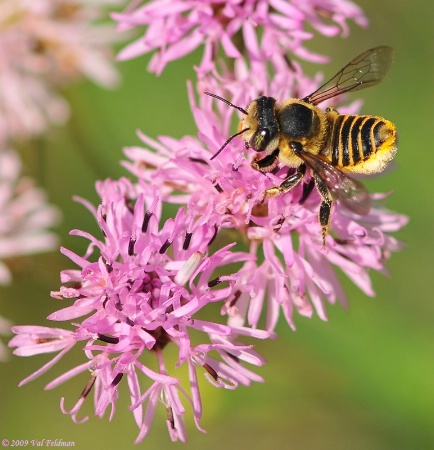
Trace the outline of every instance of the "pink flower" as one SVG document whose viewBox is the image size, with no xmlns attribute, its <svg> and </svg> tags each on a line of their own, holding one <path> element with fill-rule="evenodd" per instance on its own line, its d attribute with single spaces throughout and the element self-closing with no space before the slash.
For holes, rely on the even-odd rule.
<svg viewBox="0 0 434 450">
<path fill-rule="evenodd" d="M 206 73 L 214 68 L 216 57 L 221 50 L 227 58 L 241 59 L 244 50 L 250 61 L 282 60 L 288 51 L 302 58 L 318 62 L 328 60 L 304 48 L 304 42 L 314 37 L 312 33 L 306 30 L 307 23 L 325 36 L 348 35 L 347 21 L 352 20 L 362 26 L 367 26 L 367 21 L 362 11 L 352 2 L 345 0 L 309 0 L 302 2 L 291 0 L 253 0 L 241 1 L 237 0 L 225 1 L 206 0 L 201 2 L 185 0 L 154 0 L 149 2 L 133 1 L 124 13 L 113 13 L 112 17 L 118 22 L 120 30 L 146 26 L 145 34 L 126 47 L 119 55 L 119 59 L 130 59 L 155 50 L 148 70 L 160 74 L 169 61 L 181 58 L 200 46 L 204 46 L 203 56 L 199 68 L 199 73 Z M 239 44 L 241 35 L 244 46 Z"/>
<path fill-rule="evenodd" d="M 101 2 L 91 1 L 87 6 L 83 2 L 72 0 L 38 0 L 37 2 L 28 0 L 3 0 L 0 15 L 0 145 L 12 138 L 24 138 L 44 132 L 50 124 L 61 124 L 67 119 L 69 112 L 67 102 L 56 92 L 55 88 L 82 77 L 86 77 L 106 87 L 112 87 L 118 82 L 118 76 L 110 60 L 109 44 L 113 43 L 115 39 L 109 26 L 96 23 L 102 15 Z"/>
<path fill-rule="evenodd" d="M 56 328 L 37 326 L 13 326 L 11 331 L 17 335 L 9 342 L 9 347 L 17 347 L 13 354 L 20 356 L 31 356 L 37 354 L 50 353 L 55 351 L 60 353 L 51 361 L 20 383 L 22 385 L 38 377 L 44 373 L 62 358 L 64 354 L 68 352 L 75 344 L 77 340 L 73 332 Z"/>
<path fill-rule="evenodd" d="M 46 195 L 42 190 L 35 187 L 33 181 L 28 178 L 20 178 L 21 163 L 17 154 L 13 150 L 0 152 L 0 284 L 8 284 L 11 280 L 11 275 L 4 261 L 13 257 L 53 250 L 57 245 L 57 237 L 47 229 L 56 225 L 59 219 L 59 213 L 57 209 L 46 202 Z"/>
<path fill-rule="evenodd" d="M 154 141 L 139 132 L 140 137 L 149 149 L 133 147 L 124 150 L 130 161 L 123 165 L 146 183 L 160 186 L 165 201 L 177 204 L 186 204 L 188 213 L 203 216 L 218 229 L 219 235 L 222 230 L 237 230 L 254 258 L 245 262 L 234 288 L 234 294 L 226 303 L 223 312 L 230 314 L 230 325 L 257 327 L 262 314 L 266 311 L 266 330 L 274 330 L 281 309 L 290 326 L 294 328 L 293 311 L 305 316 L 311 316 L 314 311 L 323 319 L 327 319 L 325 304 L 339 301 L 344 305 L 348 303 L 334 268 L 339 267 L 366 295 L 374 295 L 369 276 L 370 270 L 385 271 L 385 263 L 391 252 L 399 249 L 400 245 L 389 233 L 398 230 L 406 224 L 407 218 L 389 211 L 381 205 L 384 195 L 373 195 L 374 205 L 368 215 L 363 217 L 350 212 L 337 203 L 334 207 L 331 224 L 331 234 L 327 238 L 327 249 L 322 249 L 321 231 L 318 222 L 320 198 L 315 190 L 303 202 L 304 182 L 285 194 L 261 202 L 265 190 L 279 184 L 289 171 L 284 166 L 265 175 L 250 168 L 251 152 L 246 159 L 244 144 L 241 138 L 235 138 L 215 159 L 211 158 L 231 134 L 230 127 L 232 116 L 236 110 L 219 101 L 214 110 L 209 98 L 200 96 L 200 107 L 194 103 L 194 94 L 190 92 L 193 113 L 199 130 L 198 138 L 187 136 L 179 140 L 163 136 Z M 281 78 L 276 77 L 260 91 L 276 97 L 294 84 L 278 85 Z M 297 95 L 301 90 L 305 96 L 313 90 L 308 79 L 298 76 Z M 338 109 L 342 112 L 355 112 L 357 104 Z M 214 83 L 211 79 L 203 82 Z"/>
<path fill-rule="evenodd" d="M 79 341 L 85 341 L 84 351 L 87 361 L 52 381 L 46 388 L 52 388 L 80 373 L 91 370 L 91 376 L 83 393 L 73 408 L 68 410 L 62 398 L 61 409 L 79 423 L 87 418 L 77 418 L 82 404 L 91 390 L 95 390 L 95 415 L 102 416 L 109 407 L 113 416 L 118 395 L 118 385 L 124 377 L 130 388 L 131 408 L 140 431 L 137 441 L 143 439 L 149 430 L 159 397 L 164 396 L 170 437 L 174 440 L 185 440 L 183 417 L 185 411 L 181 397 L 191 405 L 197 428 L 202 414 L 202 406 L 196 371 L 204 371 L 215 386 L 233 389 L 240 384 L 247 385 L 262 378 L 244 368 L 243 362 L 259 366 L 264 362 L 250 347 L 237 341 L 239 336 L 266 338 L 270 336 L 268 332 L 221 324 L 197 317 L 197 313 L 212 303 L 223 303 L 230 297 L 239 277 L 235 274 L 223 275 L 220 270 L 229 264 L 242 263 L 251 258 L 248 254 L 232 252 L 230 244 L 209 255 L 209 244 L 215 233 L 214 225 L 204 218 L 187 215 L 181 208 L 174 219 L 169 219 L 159 228 L 161 204 L 154 191 L 144 184 L 134 185 L 124 178 L 116 182 L 109 180 L 96 184 L 102 202 L 97 209 L 84 200 L 80 200 L 95 216 L 104 238 L 99 239 L 84 231 L 74 230 L 70 233 L 90 240 L 88 250 L 83 257 L 63 248 L 61 252 L 79 266 L 78 270 L 64 270 L 61 275 L 63 286 L 51 295 L 72 304 L 51 314 L 49 320 L 71 322 L 75 328 L 74 332 L 34 327 L 13 327 L 17 335 L 9 345 L 18 347 L 14 353 L 24 355 L 60 350 L 54 362 Z M 176 369 L 184 364 L 188 366 L 190 394 L 183 390 Z M 163 357 L 165 348 L 170 346 L 177 348 L 176 366 L 168 365 Z M 51 362 L 24 381 L 34 379 L 52 366 Z M 191 332 L 197 340 L 200 336 L 208 338 L 206 343 L 193 343 Z M 140 376 L 147 389 L 142 394 Z M 150 360 L 156 359 L 156 370 Z"/>
</svg>

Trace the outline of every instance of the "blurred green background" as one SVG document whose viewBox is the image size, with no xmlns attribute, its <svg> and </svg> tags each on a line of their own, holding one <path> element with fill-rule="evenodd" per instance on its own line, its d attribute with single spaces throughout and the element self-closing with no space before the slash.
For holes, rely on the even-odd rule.
<svg viewBox="0 0 434 450">
<path fill-rule="evenodd" d="M 433 125 L 434 35 L 433 31 L 434 3 L 425 0 L 383 1 L 366 0 L 357 2 L 370 18 L 370 27 L 364 31 L 352 25 L 348 39 L 315 37 L 309 47 L 331 56 L 334 63 L 321 69 L 329 76 L 362 50 L 381 44 L 392 45 L 396 51 L 395 64 L 381 86 L 352 96 L 366 100 L 362 112 L 381 115 L 395 122 L 400 134 L 400 145 L 394 170 L 366 182 L 371 192 L 395 190 L 388 202 L 390 209 L 408 215 L 411 223 L 397 235 L 407 245 L 389 261 L 390 277 L 372 274 L 376 298 L 367 298 L 343 279 L 350 302 L 349 312 L 337 307 L 328 307 L 329 321 L 296 317 L 297 332 L 293 332 L 281 321 L 278 340 L 258 343 L 256 349 L 267 358 L 269 364 L 258 370 L 267 382 L 234 391 L 216 390 L 202 382 L 204 413 L 202 424 L 209 434 L 196 432 L 188 410 L 188 449 L 263 449 L 338 450 L 342 449 L 421 450 L 434 448 L 434 264 L 433 254 L 434 204 L 432 194 L 434 187 Z M 57 230 L 64 245 L 77 251 L 84 250 L 85 241 L 66 235 L 71 228 L 96 231 L 93 220 L 83 207 L 73 202 L 72 194 L 96 201 L 94 183 L 96 179 L 127 175 L 119 165 L 123 146 L 139 144 L 134 131 L 140 129 L 152 137 L 162 134 L 178 137 L 196 132 L 187 101 L 185 79 L 194 77 L 191 68 L 199 59 L 197 53 L 182 61 L 170 64 L 160 79 L 146 73 L 148 57 L 119 64 L 123 77 L 122 87 L 114 92 L 107 92 L 88 83 L 74 86 L 66 92 L 74 112 L 68 126 L 53 130 L 47 138 L 33 143 L 24 150 L 27 172 L 34 175 L 50 194 L 50 200 L 63 210 L 64 220 Z M 75 442 L 78 448 L 131 448 L 138 431 L 128 410 L 128 394 L 122 389 L 113 423 L 93 417 L 85 424 L 77 425 L 59 411 L 59 398 L 65 395 L 67 409 L 72 407 L 88 379 L 83 375 L 52 391 L 44 392 L 43 385 L 81 361 L 78 351 L 68 356 L 46 375 L 19 389 L 17 383 L 49 360 L 46 355 L 29 358 L 11 357 L 10 361 L 0 364 L 0 439 L 58 439 Z M 0 290 L 1 314 L 18 324 L 49 324 L 45 317 L 60 306 L 50 297 L 48 292 L 59 289 L 59 270 L 71 267 L 70 261 L 56 253 L 11 261 L 16 283 Z M 166 431 L 164 409 L 160 407 L 150 435 L 140 446 L 159 449 L 172 447 Z M 82 414 L 92 414 L 89 400 Z M 307 72 L 313 74 L 315 67 L 306 64 Z"/>
</svg>

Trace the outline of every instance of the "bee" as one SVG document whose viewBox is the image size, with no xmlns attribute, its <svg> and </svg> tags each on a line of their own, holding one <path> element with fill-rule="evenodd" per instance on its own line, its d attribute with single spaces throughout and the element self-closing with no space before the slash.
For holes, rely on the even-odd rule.
<svg viewBox="0 0 434 450">
<path fill-rule="evenodd" d="M 209 92 L 205 93 L 241 111 L 244 115 L 238 132 L 229 138 L 211 159 L 215 158 L 236 136 L 242 135 L 246 147 L 257 152 L 251 164 L 254 169 L 264 173 L 272 171 L 279 163 L 297 170 L 290 171 L 281 184 L 265 191 L 264 198 L 278 195 L 289 191 L 299 184 L 306 174 L 308 168 L 321 199 L 318 218 L 322 233 L 323 249 L 330 224 L 333 201 L 338 201 L 348 209 L 359 215 L 367 215 L 370 210 L 370 196 L 365 186 L 360 182 L 352 178 L 347 174 L 374 174 L 382 171 L 393 158 L 397 149 L 397 131 L 393 123 L 379 116 L 339 114 L 334 108 L 319 109 L 318 105 L 343 93 L 356 91 L 379 83 L 388 71 L 393 59 L 393 49 L 386 46 L 379 46 L 366 51 L 352 60 L 327 82 L 315 91 L 302 99 L 291 98 L 279 103 L 272 97 L 262 96 L 252 101 L 246 109 L 237 106 L 225 99 Z"/>
</svg>

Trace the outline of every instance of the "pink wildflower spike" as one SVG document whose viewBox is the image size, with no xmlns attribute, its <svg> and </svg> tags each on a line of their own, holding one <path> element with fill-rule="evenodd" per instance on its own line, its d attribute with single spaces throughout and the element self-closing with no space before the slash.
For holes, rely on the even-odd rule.
<svg viewBox="0 0 434 450">
<path fill-rule="evenodd" d="M 347 22 L 351 20 L 362 26 L 366 26 L 367 21 L 361 10 L 349 0 L 329 2 L 322 0 L 311 0 L 303 2 L 295 2 L 291 0 L 274 0 L 270 2 L 263 0 L 243 2 L 236 0 L 217 2 L 210 0 L 198 1 L 174 0 L 154 0 L 149 2 L 138 1 L 131 5 L 122 13 L 113 13 L 112 17 L 118 24 L 119 30 L 145 28 L 144 34 L 121 51 L 117 58 L 122 60 L 134 58 L 149 52 L 154 52 L 148 69 L 159 75 L 170 61 L 181 58 L 201 46 L 205 47 L 202 60 L 197 69 L 201 77 L 215 68 L 215 57 L 221 48 L 226 57 L 238 60 L 243 57 L 241 50 L 237 47 L 237 38 L 241 33 L 244 38 L 246 56 L 250 61 L 283 60 L 289 50 L 299 57 L 318 62 L 323 62 L 327 59 L 304 48 L 304 42 L 312 38 L 312 34 L 305 29 L 308 23 L 325 36 L 345 35 L 349 32 Z"/>
<path fill-rule="evenodd" d="M 78 423 L 88 419 L 80 416 L 81 408 L 90 392 L 94 391 L 95 415 L 101 417 L 110 409 L 109 420 L 113 417 L 119 393 L 118 386 L 127 379 L 135 420 L 140 430 L 138 441 L 147 435 L 159 397 L 166 408 L 168 429 L 171 440 L 186 440 L 183 399 L 191 404 L 197 429 L 202 430 L 199 424 L 202 411 L 196 377 L 190 370 L 190 394 L 180 388 L 181 380 L 175 376 L 181 365 L 189 361 L 195 347 L 191 341 L 190 332 L 194 330 L 195 337 L 204 336 L 208 351 L 215 350 L 216 355 L 204 363 L 205 373 L 213 372 L 208 367 L 215 366 L 215 371 L 231 388 L 261 379 L 252 372 L 242 369 L 244 363 L 260 366 L 263 361 L 251 351 L 251 346 L 228 340 L 218 344 L 211 344 L 218 336 L 228 338 L 237 335 L 265 339 L 271 334 L 258 330 L 250 330 L 200 319 L 195 316 L 211 303 L 225 301 L 232 295 L 233 287 L 238 281 L 238 274 L 219 274 L 228 264 L 242 263 L 253 258 L 248 254 L 230 251 L 234 244 L 228 245 L 213 253 L 208 249 L 215 232 L 214 222 L 195 215 L 190 215 L 181 208 L 173 219 L 168 219 L 160 226 L 161 201 L 152 194 L 155 189 L 143 183 L 134 185 L 124 178 L 118 182 L 109 180 L 98 183 L 98 191 L 102 202 L 97 209 L 82 201 L 95 218 L 101 229 L 102 238 L 77 230 L 72 233 L 91 241 L 84 257 L 65 249 L 61 252 L 80 268 L 63 272 L 62 279 L 68 284 L 52 294 L 69 305 L 49 315 L 49 320 L 74 322 L 75 332 L 46 327 L 14 327 L 13 331 L 17 333 L 9 345 L 17 347 L 15 354 L 24 355 L 51 352 L 59 352 L 55 358 L 25 380 L 27 382 L 51 368 L 77 341 L 83 341 L 86 361 L 50 382 L 45 388 L 51 389 L 72 378 L 90 370 L 91 376 L 73 407 L 69 410 L 62 399 L 60 409 Z M 178 359 L 173 367 L 165 367 L 164 348 L 171 345 L 178 349 Z M 157 358 L 157 371 L 141 362 L 144 355 L 147 365 L 151 359 Z M 138 373 L 147 385 L 154 384 L 142 395 Z M 240 360 L 236 364 L 227 359 L 229 353 Z M 146 400 L 148 405 L 144 411 L 142 405 Z"/>
<path fill-rule="evenodd" d="M 145 35 L 122 51 L 118 58 L 126 59 L 153 51 L 148 70 L 160 74 L 168 63 L 204 46 L 204 54 L 198 68 L 198 92 L 189 84 L 188 91 L 192 112 L 198 127 L 197 137 L 187 136 L 179 140 L 164 135 L 155 140 L 138 133 L 148 148 L 127 148 L 125 167 L 139 178 L 137 185 L 124 178 L 96 183 L 101 202 L 96 208 L 85 200 L 78 199 L 94 216 L 101 231 L 100 237 L 78 229 L 70 232 L 90 242 L 83 256 L 66 249 L 61 250 L 79 269 L 62 271 L 60 289 L 51 294 L 68 306 L 49 315 L 50 320 L 72 322 L 75 331 L 15 327 L 19 335 L 11 341 L 17 354 L 58 352 L 54 359 L 23 381 L 27 382 L 48 370 L 77 342 L 82 340 L 85 362 L 60 375 L 45 386 L 48 390 L 89 370 L 91 374 L 73 408 L 67 409 L 62 397 L 60 409 L 78 423 L 89 419 L 79 413 L 90 392 L 94 392 L 94 415 L 114 417 L 121 382 L 128 384 L 133 415 L 139 430 L 138 443 L 148 434 L 160 402 L 164 408 L 170 440 L 186 442 L 185 414 L 191 409 L 196 427 L 201 432 L 202 402 L 198 379 L 202 374 L 212 386 L 231 390 L 264 380 L 247 365 L 260 366 L 265 361 L 241 338 L 271 339 L 281 310 L 290 327 L 295 329 L 294 311 L 309 317 L 316 313 L 323 321 L 327 319 L 326 303 L 347 302 L 334 269 L 338 266 L 366 295 L 373 295 L 369 270 L 385 271 L 385 261 L 401 244 L 388 234 L 403 227 L 407 218 L 388 212 L 378 202 L 363 219 L 335 204 L 326 248 L 321 248 L 322 241 L 317 219 L 320 197 L 316 191 L 305 196 L 309 175 L 287 194 L 264 200 L 264 191 L 279 184 L 291 168 L 277 166 L 266 175 L 251 169 L 252 152 L 247 152 L 241 131 L 230 133 L 234 118 L 246 113 L 249 103 L 262 94 L 278 99 L 301 98 L 318 88 L 322 76 L 310 80 L 287 52 L 314 62 L 325 62 L 329 59 L 308 51 L 304 44 L 313 37 L 312 29 L 327 36 L 346 35 L 349 19 L 364 27 L 366 20 L 362 12 L 348 0 L 309 0 L 300 3 L 292 0 L 206 1 L 174 0 L 134 0 L 124 12 L 112 14 L 122 30 L 146 26 Z M 218 303 L 222 313 L 228 316 L 227 324 L 209 321 L 202 312 L 212 303 Z M 162 222 L 162 203 L 177 205 L 177 215 Z M 248 247 L 248 253 L 233 251 L 235 239 Z M 233 61 L 216 66 L 215 61 L 219 53 Z M 356 113 L 359 105 L 357 101 L 339 111 Z M 165 348 L 174 346 L 175 358 L 165 359 Z M 204 90 L 233 103 L 219 102 L 204 94 Z M 225 230 L 237 236 L 222 244 Z M 228 273 L 227 266 L 235 264 L 241 269 Z M 43 335 L 54 336 L 52 341 L 37 340 Z M 265 330 L 257 329 L 265 314 Z"/>
<path fill-rule="evenodd" d="M 322 320 L 327 320 L 326 304 L 339 302 L 346 307 L 347 300 L 335 272 L 337 266 L 367 295 L 374 295 L 369 274 L 370 270 L 385 271 L 385 263 L 391 252 L 399 249 L 399 244 L 388 233 L 400 229 L 407 221 L 406 217 L 387 211 L 376 201 L 367 217 L 358 216 L 342 208 L 338 202 L 334 206 L 330 234 L 326 251 L 322 250 L 320 229 L 317 219 L 320 201 L 319 195 L 315 190 L 301 203 L 304 182 L 283 195 L 263 200 L 263 191 L 279 184 L 288 172 L 288 167 L 278 167 L 272 172 L 265 175 L 252 169 L 250 163 L 252 152 L 245 153 L 244 142 L 239 138 L 234 138 L 216 158 L 210 160 L 231 134 L 229 128 L 234 114 L 241 114 L 223 102 L 217 102 L 214 108 L 209 98 L 202 94 L 197 105 L 194 93 L 190 85 L 189 93 L 193 114 L 198 126 L 198 138 L 187 136 L 179 140 L 160 136 L 158 144 L 144 137 L 144 142 L 152 148 L 127 148 L 125 152 L 132 160 L 123 164 L 145 183 L 161 185 L 165 202 L 177 204 L 180 200 L 187 205 L 186 214 L 194 217 L 207 216 L 207 224 L 213 224 L 217 232 L 226 229 L 237 230 L 250 247 L 251 260 L 238 272 L 232 295 L 227 300 L 223 312 L 229 313 L 229 325 L 246 325 L 255 328 L 264 313 L 268 332 L 274 331 L 281 310 L 291 328 L 295 329 L 294 311 L 309 318 L 315 311 Z M 276 98 L 300 97 L 316 89 L 315 83 L 296 72 L 292 72 L 292 83 L 286 84 L 287 79 L 277 76 L 268 82 L 263 69 L 257 72 L 265 75 L 254 86 L 262 84 L 261 92 Z M 150 170 L 141 161 L 151 160 L 157 146 L 160 157 L 159 166 Z M 208 77 L 208 82 L 217 88 L 219 84 L 216 78 Z M 237 105 L 243 107 L 260 94 L 256 93 L 249 100 Z M 257 263 L 261 247 L 265 261 Z M 225 88 L 236 91 L 229 80 Z M 297 92 L 292 94 L 287 90 L 296 87 Z M 355 103 L 347 109 L 355 112 Z M 338 110 L 344 114 L 347 108 L 343 107 Z M 216 95 L 224 95 L 218 89 Z"/>
</svg>

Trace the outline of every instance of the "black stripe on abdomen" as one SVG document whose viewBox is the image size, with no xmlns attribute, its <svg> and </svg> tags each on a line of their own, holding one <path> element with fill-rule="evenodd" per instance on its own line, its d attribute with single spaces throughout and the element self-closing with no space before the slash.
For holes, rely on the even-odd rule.
<svg viewBox="0 0 434 450">
<path fill-rule="evenodd" d="M 332 164 L 336 166 L 340 166 L 340 157 L 342 144 L 341 137 L 341 128 L 345 118 L 345 115 L 341 115 L 336 119 L 333 130 L 332 149 Z"/>
<path fill-rule="evenodd" d="M 340 141 L 342 145 L 340 149 L 341 155 L 341 165 L 344 167 L 349 165 L 351 161 L 350 157 L 352 152 L 351 131 L 351 127 L 353 122 L 354 116 L 349 116 L 345 115 L 341 127 L 340 132 L 341 136 Z"/>
<path fill-rule="evenodd" d="M 351 132 L 352 152 L 353 164 L 355 165 L 360 162 L 363 158 L 362 145 L 360 138 L 359 140 L 360 134 L 360 130 L 363 123 L 366 117 L 360 116 L 353 116 L 353 126 Z"/>
<path fill-rule="evenodd" d="M 363 117 L 351 115 L 340 115 L 335 123 L 333 141 L 332 165 L 343 167 L 357 163 L 361 158 L 360 154 L 358 138 L 360 131 L 360 127 L 363 121 Z"/>
<path fill-rule="evenodd" d="M 366 119 L 363 124 L 360 131 L 362 147 L 363 151 L 363 159 L 368 159 L 372 153 L 376 152 L 376 147 L 375 142 L 372 142 L 371 135 L 371 131 L 373 126 L 377 119 L 371 117 Z"/>
</svg>

